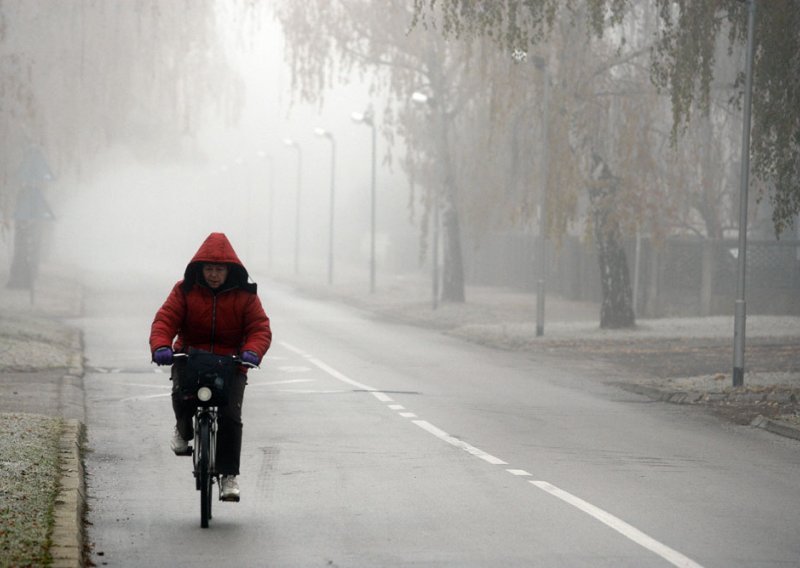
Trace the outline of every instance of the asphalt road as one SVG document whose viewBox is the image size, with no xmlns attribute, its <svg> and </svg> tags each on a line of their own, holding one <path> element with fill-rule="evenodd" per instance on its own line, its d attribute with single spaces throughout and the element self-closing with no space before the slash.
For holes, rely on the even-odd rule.
<svg viewBox="0 0 800 568">
<path fill-rule="evenodd" d="M 244 404 L 245 436 L 239 504 L 215 502 L 211 528 L 201 530 L 190 459 L 174 457 L 169 449 L 172 422 L 167 375 L 148 363 L 147 339 L 151 317 L 169 289 L 162 294 L 94 292 L 86 299 L 86 316 L 77 322 L 84 331 L 87 373 L 85 377 L 89 451 L 87 458 L 91 559 L 99 566 L 189 566 L 206 565 L 302 567 L 481 566 L 707 566 L 796 566 L 800 560 L 800 443 L 759 430 L 734 425 L 692 408 L 655 403 L 605 384 L 614 370 L 593 363 L 485 349 L 430 331 L 378 321 L 356 310 L 300 299 L 277 287 L 261 295 L 273 323 L 275 342 L 261 370 L 251 374 Z"/>
</svg>

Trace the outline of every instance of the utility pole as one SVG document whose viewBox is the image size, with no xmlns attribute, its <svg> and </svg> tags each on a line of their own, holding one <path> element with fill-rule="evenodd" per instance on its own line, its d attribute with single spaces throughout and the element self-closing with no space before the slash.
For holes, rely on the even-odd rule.
<svg viewBox="0 0 800 568">
<path fill-rule="evenodd" d="M 756 0 L 747 0 L 748 6 L 748 29 L 746 55 L 746 75 L 741 158 L 740 191 L 737 268 L 737 295 L 735 303 L 733 387 L 744 385 L 744 362 L 746 319 L 746 303 L 745 299 L 746 279 L 747 214 L 748 202 L 751 115 L 752 97 L 754 35 Z"/>
<path fill-rule="evenodd" d="M 375 293 L 376 253 L 376 246 L 375 242 L 376 238 L 376 129 L 374 113 L 371 106 L 364 112 L 355 112 L 351 113 L 351 119 L 355 122 L 365 124 L 371 128 L 371 144 L 372 148 L 371 157 L 371 202 L 370 206 L 371 216 L 370 249 L 370 293 Z"/>
<path fill-rule="evenodd" d="M 537 292 L 537 313 L 536 336 L 544 336 L 545 312 L 546 266 L 546 204 L 548 184 L 548 177 L 549 123 L 548 119 L 549 111 L 549 80 L 546 61 L 541 57 L 534 57 L 534 64 L 542 73 L 544 82 L 543 107 L 543 126 L 542 179 L 539 200 L 539 242 Z"/>
<path fill-rule="evenodd" d="M 330 286 L 333 282 L 334 244 L 334 215 L 335 193 L 335 173 L 336 151 L 336 145 L 334 137 L 332 133 L 322 128 L 315 128 L 315 134 L 329 139 L 331 143 L 331 157 L 330 180 L 329 226 L 328 277 L 328 283 Z"/>
<path fill-rule="evenodd" d="M 299 259 L 300 225 L 300 217 L 301 189 L 302 185 L 301 181 L 302 171 L 302 151 L 298 143 L 291 139 L 284 139 L 285 144 L 295 149 L 297 153 L 297 169 L 296 180 L 297 184 L 296 193 L 296 207 L 295 230 L 294 265 L 294 272 L 296 276 L 299 272 Z"/>
</svg>

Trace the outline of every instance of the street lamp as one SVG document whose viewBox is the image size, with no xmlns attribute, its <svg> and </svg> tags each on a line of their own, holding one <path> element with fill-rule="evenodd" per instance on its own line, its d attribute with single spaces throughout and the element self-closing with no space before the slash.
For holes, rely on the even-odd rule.
<svg viewBox="0 0 800 568">
<path fill-rule="evenodd" d="M 746 245 L 749 168 L 752 89 L 752 79 L 754 32 L 756 5 L 756 0 L 747 0 L 748 6 L 748 24 L 744 112 L 741 157 L 740 194 L 740 209 L 739 213 L 737 269 L 737 297 L 735 303 L 734 334 L 734 354 L 733 387 L 744 385 L 744 364 L 746 313 L 745 291 L 746 275 Z"/>
<path fill-rule="evenodd" d="M 317 136 L 324 137 L 330 140 L 331 144 L 331 166 L 330 189 L 329 234 L 328 276 L 328 283 L 330 286 L 333 282 L 333 270 L 334 214 L 335 178 L 336 143 L 332 133 L 322 128 L 316 128 L 315 133 Z"/>
<path fill-rule="evenodd" d="M 542 72 L 544 82 L 543 105 L 543 132 L 542 183 L 539 198 L 539 254 L 537 288 L 537 315 L 536 336 L 544 336 L 545 308 L 546 260 L 546 232 L 545 228 L 546 218 L 546 200 L 548 185 L 548 154 L 549 132 L 548 120 L 549 110 L 549 80 L 545 58 L 536 55 L 533 59 L 535 67 Z"/>
<path fill-rule="evenodd" d="M 433 191 L 433 217 L 432 222 L 433 226 L 432 245 L 432 309 L 436 310 L 438 306 L 439 290 L 439 231 L 440 227 L 439 212 L 439 198 L 438 191 Z M 433 97 L 418 91 L 414 91 L 411 96 L 412 101 L 419 104 L 433 104 Z"/>
<path fill-rule="evenodd" d="M 296 193 L 296 211 L 295 234 L 294 267 L 295 275 L 299 274 L 299 251 L 300 229 L 301 174 L 302 172 L 302 150 L 298 143 L 290 138 L 286 138 L 283 143 L 295 149 L 297 153 L 297 171 L 296 180 L 297 184 Z"/>
<path fill-rule="evenodd" d="M 274 165 L 272 156 L 262 149 L 256 153 L 260 158 L 265 159 L 269 165 L 268 192 L 268 220 L 267 224 L 268 236 L 268 249 L 267 253 L 268 259 L 268 269 L 271 273 L 273 260 L 273 232 L 274 216 L 273 212 L 274 196 Z"/>
<path fill-rule="evenodd" d="M 539 220 L 539 239 L 537 293 L 537 315 L 536 336 L 544 336 L 545 289 L 546 277 L 546 233 L 545 229 L 546 217 L 546 201 L 548 177 L 548 152 L 549 130 L 548 122 L 549 96 L 549 80 L 546 60 L 540 56 L 534 56 L 532 60 L 535 67 L 542 72 L 544 83 L 543 106 L 544 110 L 543 117 L 543 147 L 542 186 L 539 196 L 538 214 Z M 515 49 L 510 56 L 517 63 L 525 62 L 529 56 L 525 50 Z"/>
<path fill-rule="evenodd" d="M 245 202 L 250 203 L 250 185 L 247 178 L 246 161 L 243 156 L 239 156 L 234 159 L 235 168 L 238 173 L 235 178 L 235 183 L 234 190 L 238 194 L 243 196 Z M 250 223 L 246 221 L 248 212 L 244 212 L 245 217 L 244 230 L 244 250 L 246 259 L 251 257 L 251 243 Z"/>
<path fill-rule="evenodd" d="M 371 228 L 370 251 L 370 293 L 374 293 L 375 289 L 375 241 L 376 219 L 376 130 L 372 108 L 370 107 L 364 113 L 355 112 L 351 113 L 351 119 L 355 122 L 370 126 L 372 138 L 371 175 Z"/>
</svg>

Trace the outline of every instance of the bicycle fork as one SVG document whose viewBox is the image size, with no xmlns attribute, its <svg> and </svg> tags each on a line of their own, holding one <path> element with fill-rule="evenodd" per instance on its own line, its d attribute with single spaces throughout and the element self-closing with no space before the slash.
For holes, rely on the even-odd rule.
<svg viewBox="0 0 800 568">
<path fill-rule="evenodd" d="M 202 462 L 205 467 L 208 474 L 213 480 L 217 480 L 216 463 L 217 431 L 218 427 L 215 410 L 210 409 L 202 409 L 197 412 L 195 416 L 194 433 L 194 475 L 196 479 L 197 490 L 200 490 L 200 467 Z M 208 431 L 208 443 L 206 447 L 201 437 L 204 430 Z M 204 446 L 207 453 L 207 457 L 204 453 Z"/>
</svg>

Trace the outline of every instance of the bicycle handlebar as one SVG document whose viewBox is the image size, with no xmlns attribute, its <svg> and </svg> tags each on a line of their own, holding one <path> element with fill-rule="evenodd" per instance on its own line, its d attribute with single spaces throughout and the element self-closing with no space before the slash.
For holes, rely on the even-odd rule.
<svg viewBox="0 0 800 568">
<path fill-rule="evenodd" d="M 237 364 L 249 368 L 258 369 L 259 365 L 243 361 L 241 359 L 238 355 L 224 355 L 225 357 L 229 357 Z M 189 354 L 185 353 L 178 352 L 173 354 L 173 358 L 183 358 L 188 359 Z"/>
</svg>

